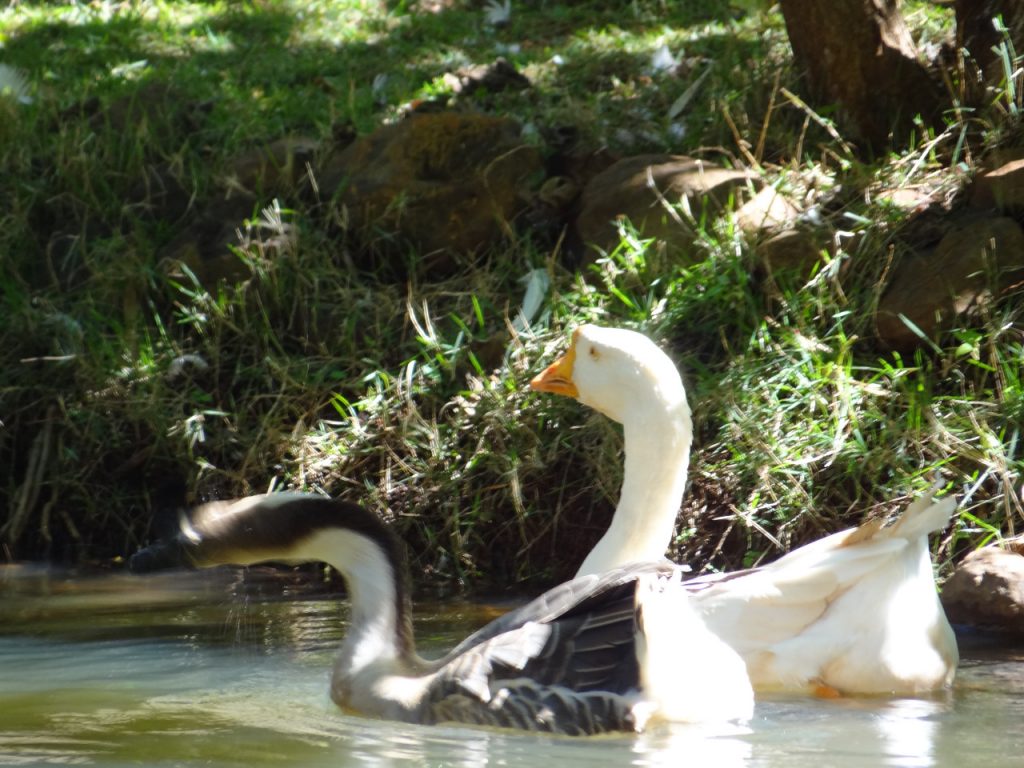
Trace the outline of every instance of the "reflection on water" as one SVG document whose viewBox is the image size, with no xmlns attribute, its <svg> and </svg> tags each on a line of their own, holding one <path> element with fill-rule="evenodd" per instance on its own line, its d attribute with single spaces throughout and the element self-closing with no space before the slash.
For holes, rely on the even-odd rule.
<svg viewBox="0 0 1024 768">
<path fill-rule="evenodd" d="M 790 696 L 761 697 L 749 726 L 670 726 L 641 735 L 577 739 L 456 727 L 422 727 L 344 716 L 333 707 L 327 693 L 328 666 L 346 625 L 346 606 L 335 594 L 310 592 L 302 580 L 270 576 L 271 571 L 182 573 L 143 578 L 122 576 L 74 580 L 41 571 L 0 568 L 0 765 L 48 765 L 379 766 L 535 766 L 541 759 L 558 766 L 890 766 L 1019 765 L 1024 736 L 1024 655 L 968 650 L 953 692 L 930 699 L 845 699 L 826 701 Z M 448 604 L 420 608 L 415 620 L 424 655 L 439 654 L 496 613 L 483 606 Z"/>
</svg>

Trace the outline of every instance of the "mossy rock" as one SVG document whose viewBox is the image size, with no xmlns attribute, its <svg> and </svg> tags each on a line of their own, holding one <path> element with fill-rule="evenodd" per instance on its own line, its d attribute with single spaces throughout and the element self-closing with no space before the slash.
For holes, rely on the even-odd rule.
<svg viewBox="0 0 1024 768">
<path fill-rule="evenodd" d="M 539 150 L 521 140 L 519 124 L 509 119 L 484 115 L 444 112 L 414 115 L 398 123 L 384 127 L 354 142 L 324 168 L 319 181 L 322 199 L 333 195 L 333 206 L 343 210 L 343 218 L 368 246 L 381 245 L 396 239 L 427 255 L 427 265 L 435 271 L 445 271 L 457 264 L 453 256 L 477 254 L 494 245 L 511 231 L 510 223 L 527 207 L 530 186 L 541 179 L 543 167 Z M 368 247 L 355 259 L 360 266 L 374 269 L 382 248 Z"/>
<path fill-rule="evenodd" d="M 685 156 L 653 154 L 623 158 L 592 178 L 584 189 L 579 213 L 575 222 L 576 239 L 582 246 L 608 252 L 619 244 L 617 222 L 625 218 L 644 236 L 664 241 L 674 253 L 687 258 L 698 253 L 692 246 L 696 234 L 684 213 L 670 209 L 687 205 L 694 218 L 701 219 L 706 214 L 716 216 L 752 197 L 763 184 L 750 171 L 729 169 Z"/>
</svg>

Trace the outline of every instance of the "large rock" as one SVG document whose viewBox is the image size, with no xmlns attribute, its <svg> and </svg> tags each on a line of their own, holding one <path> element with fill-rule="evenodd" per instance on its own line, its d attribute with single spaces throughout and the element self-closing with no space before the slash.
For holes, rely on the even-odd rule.
<svg viewBox="0 0 1024 768">
<path fill-rule="evenodd" d="M 1018 158 L 1004 163 L 993 169 L 980 174 L 975 180 L 970 204 L 979 207 L 993 207 L 1002 212 L 1024 211 L 1024 158 Z"/>
<path fill-rule="evenodd" d="M 767 272 L 773 274 L 784 272 L 790 272 L 796 275 L 808 276 L 822 260 L 823 247 L 815 233 L 801 229 L 788 229 L 777 233 L 758 243 L 755 250 L 763 268 Z"/>
<path fill-rule="evenodd" d="M 989 546 L 970 553 L 946 582 L 940 595 L 950 622 L 981 628 L 996 629 L 1024 635 L 1024 557 L 1021 553 L 1024 542 L 1020 542 L 1016 548 L 1005 549 L 998 546 Z"/>
<path fill-rule="evenodd" d="M 520 125 L 509 119 L 476 114 L 443 112 L 412 115 L 401 122 L 383 127 L 351 144 L 321 171 L 319 182 L 321 199 L 331 199 L 350 229 L 358 233 L 364 245 L 380 244 L 395 236 L 414 246 L 420 254 L 433 254 L 431 268 L 444 269 L 453 265 L 452 254 L 472 254 L 493 245 L 510 232 L 509 223 L 528 205 L 529 187 L 543 172 L 540 152 L 520 137 Z M 372 255 L 380 249 L 363 248 L 361 254 L 372 262 Z"/>
<path fill-rule="evenodd" d="M 245 222 L 254 215 L 254 204 L 248 197 L 236 196 L 230 199 L 220 199 L 204 205 L 199 213 L 188 222 L 177 227 L 175 236 L 158 251 L 160 267 L 165 273 L 188 284 L 191 277 L 185 274 L 184 268 L 191 272 L 203 287 L 212 292 L 220 281 L 234 283 L 250 278 L 253 272 L 232 248 L 244 246 L 238 235 L 247 229 Z M 270 248 L 267 253 L 276 253 L 277 248 Z"/>
<path fill-rule="evenodd" d="M 279 139 L 268 144 L 254 147 L 234 157 L 226 166 L 218 180 L 225 191 L 225 197 L 243 196 L 268 202 L 275 196 L 288 195 L 300 181 L 306 177 L 307 167 L 315 167 L 317 154 L 321 147 L 321 142 L 311 137 L 291 136 Z"/>
<path fill-rule="evenodd" d="M 60 114 L 60 121 L 86 116 L 91 129 L 100 136 L 110 135 L 132 140 L 149 155 L 165 155 L 167 147 L 178 147 L 182 140 L 202 130 L 206 120 L 214 105 L 214 101 L 194 102 L 186 91 L 175 86 L 156 81 L 147 81 L 135 89 L 126 88 L 126 92 L 110 101 L 93 96 L 74 104 Z"/>
<path fill-rule="evenodd" d="M 749 235 L 759 236 L 777 232 L 793 225 L 799 216 L 799 209 L 784 195 L 771 186 L 765 186 L 750 199 L 737 209 L 734 216 L 737 227 Z"/>
<path fill-rule="evenodd" d="M 531 86 L 529 79 L 523 75 L 503 57 L 499 57 L 491 64 L 465 67 L 444 75 L 443 80 L 452 92 L 465 97 L 483 91 L 487 94 L 494 94 L 508 90 L 524 90 Z"/>
<path fill-rule="evenodd" d="M 876 325 L 879 338 L 884 345 L 900 351 L 910 351 L 923 341 L 899 316 L 904 316 L 931 339 L 940 332 L 965 322 L 965 315 L 998 298 L 1001 291 L 1024 278 L 1024 232 L 1014 220 L 1006 217 L 968 219 L 951 229 L 932 252 L 910 256 L 900 263 L 889 286 L 878 307 Z"/>
<path fill-rule="evenodd" d="M 752 241 L 754 250 L 763 271 L 770 274 L 789 272 L 802 276 L 809 275 L 820 262 L 824 245 L 820 233 L 796 226 L 801 211 L 786 196 L 770 186 L 765 186 L 735 211 L 734 218 L 735 224 Z"/>
<path fill-rule="evenodd" d="M 706 213 L 719 216 L 730 204 L 738 206 L 764 185 L 749 171 L 727 169 L 704 161 L 678 155 L 642 155 L 622 159 L 591 179 L 582 193 L 580 211 L 575 222 L 576 236 L 586 246 L 595 246 L 604 251 L 611 251 L 619 244 L 616 221 L 626 217 L 643 236 L 663 240 L 675 251 L 683 254 L 692 253 L 693 231 L 685 217 L 673 214 L 666 206 L 677 207 L 684 199 L 694 217 L 699 220 Z"/>
</svg>

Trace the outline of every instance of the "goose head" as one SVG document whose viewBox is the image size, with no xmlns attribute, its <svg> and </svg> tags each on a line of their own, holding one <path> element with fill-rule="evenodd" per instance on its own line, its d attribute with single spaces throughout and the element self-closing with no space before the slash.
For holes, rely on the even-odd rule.
<svg viewBox="0 0 1024 768">
<path fill-rule="evenodd" d="M 623 425 L 625 461 L 620 498 L 608 530 L 581 565 L 577 575 L 600 573 L 627 562 L 661 559 L 671 538 L 684 493 L 692 438 L 692 420 L 680 374 L 670 358 L 652 340 L 635 331 L 586 325 L 576 328 L 567 351 L 530 382 L 533 390 L 573 397 Z"/>
<path fill-rule="evenodd" d="M 686 395 L 679 372 L 671 360 L 652 340 L 640 333 L 625 329 L 583 325 L 576 329 L 566 352 L 531 381 L 531 389 L 574 398 L 617 422 L 625 424 L 649 413 L 653 409 L 666 413 L 676 412 L 686 404 Z"/>
</svg>

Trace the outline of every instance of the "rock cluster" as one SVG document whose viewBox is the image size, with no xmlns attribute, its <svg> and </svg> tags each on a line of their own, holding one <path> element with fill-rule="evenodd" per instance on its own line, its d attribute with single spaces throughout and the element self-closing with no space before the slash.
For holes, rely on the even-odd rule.
<svg viewBox="0 0 1024 768">
<path fill-rule="evenodd" d="M 1018 218 L 1024 214 L 1024 158 L 994 156 L 997 166 L 979 175 L 969 196 L 970 205 L 953 213 L 912 190 L 893 190 L 883 195 L 892 205 L 912 211 L 905 229 L 895 237 L 918 242 L 897 257 L 875 315 L 878 347 L 908 352 L 937 338 L 943 332 L 970 324 L 1011 291 L 1019 291 L 1024 280 L 1024 231 Z M 623 158 L 585 184 L 574 226 L 579 241 L 604 252 L 613 249 L 619 240 L 617 223 L 626 218 L 642 235 L 663 241 L 680 260 L 694 258 L 694 223 L 732 211 L 735 223 L 753 243 L 759 266 L 765 273 L 789 272 L 807 277 L 822 262 L 823 255 L 835 256 L 832 233 L 823 227 L 804 227 L 797 205 L 749 171 L 728 168 L 682 156 L 646 155 Z"/>
<path fill-rule="evenodd" d="M 226 162 L 214 195 L 200 206 L 169 167 L 154 166 L 129 197 L 125 208 L 177 221 L 177 235 L 161 250 L 162 264 L 191 271 L 205 284 L 244 278 L 250 270 L 236 252 L 260 236 L 259 212 L 273 199 L 303 200 L 346 245 L 346 263 L 404 280 L 410 268 L 436 277 L 450 274 L 519 231 L 555 242 L 565 235 L 566 250 L 577 265 L 617 248 L 626 221 L 643 238 L 654 238 L 668 258 L 683 264 L 702 258 L 698 230 L 727 215 L 752 247 L 757 274 L 790 274 L 805 280 L 829 259 L 856 252 L 858 262 L 891 260 L 874 318 L 876 347 L 908 353 L 957 328 L 970 326 L 1024 282 L 1024 151 L 993 150 L 960 204 L 940 203 L 913 189 L 892 189 L 878 196 L 908 213 L 891 231 L 880 222 L 873 240 L 845 241 L 839 254 L 840 234 L 750 170 L 680 155 L 652 154 L 614 158 L 605 153 L 566 152 L 557 129 L 527 132 L 517 121 L 446 103 L 411 104 L 405 117 L 361 137 L 339 136 L 328 142 L 293 135 L 250 150 Z M 530 88 L 530 82 L 501 58 L 491 65 L 450 74 L 455 102 L 501 90 Z M 414 266 L 404 256 L 411 250 L 419 255 Z"/>
<path fill-rule="evenodd" d="M 941 332 L 970 325 L 996 302 L 1020 288 L 1024 275 L 1024 229 L 1020 226 L 1024 212 L 1024 152 L 998 150 L 992 152 L 965 195 L 966 205 L 941 217 L 937 243 L 905 256 L 896 267 L 878 309 L 877 330 L 882 345 L 906 352 L 923 343 L 922 337 L 935 340 Z"/>
</svg>

